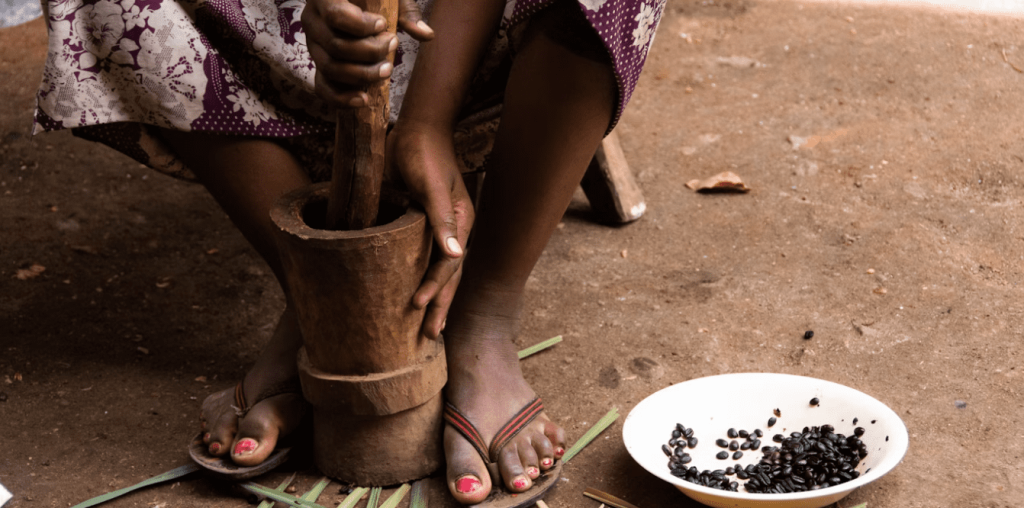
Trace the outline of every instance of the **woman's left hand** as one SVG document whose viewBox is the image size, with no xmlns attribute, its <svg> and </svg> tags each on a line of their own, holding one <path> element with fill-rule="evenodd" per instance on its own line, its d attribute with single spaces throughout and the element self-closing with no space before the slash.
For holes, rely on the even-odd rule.
<svg viewBox="0 0 1024 508">
<path fill-rule="evenodd" d="M 444 327 L 445 319 L 461 278 L 465 249 L 475 217 L 473 205 L 456 162 L 451 132 L 431 126 L 400 121 L 388 136 L 387 160 L 401 175 L 413 199 L 422 205 L 428 217 L 435 243 L 442 253 L 430 267 L 423 281 L 413 297 L 413 305 L 418 309 L 427 308 L 420 334 L 430 339 L 437 339 Z"/>
</svg>

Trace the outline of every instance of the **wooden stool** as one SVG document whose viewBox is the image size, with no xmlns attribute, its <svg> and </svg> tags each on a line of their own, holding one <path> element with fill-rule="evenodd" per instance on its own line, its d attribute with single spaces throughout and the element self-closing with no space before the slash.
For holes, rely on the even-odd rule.
<svg viewBox="0 0 1024 508">
<path fill-rule="evenodd" d="M 634 178 L 623 153 L 616 133 L 614 129 L 601 143 L 581 182 L 581 186 L 590 203 L 591 207 L 600 222 L 614 224 L 625 224 L 639 219 L 646 210 L 646 204 L 641 191 Z"/>
</svg>

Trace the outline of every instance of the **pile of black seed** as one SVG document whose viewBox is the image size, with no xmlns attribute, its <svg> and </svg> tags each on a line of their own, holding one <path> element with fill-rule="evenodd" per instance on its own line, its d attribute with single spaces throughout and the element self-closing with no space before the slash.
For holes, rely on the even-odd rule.
<svg viewBox="0 0 1024 508">
<path fill-rule="evenodd" d="M 662 446 L 662 451 L 670 458 L 668 466 L 672 475 L 695 484 L 726 491 L 737 491 L 740 483 L 729 478 L 733 476 L 740 480 L 747 480 L 743 487 L 749 493 L 785 493 L 815 490 L 840 484 L 857 478 L 860 473 L 854 469 L 868 453 L 866 446 L 859 438 L 865 430 L 858 426 L 851 437 L 835 433 L 832 425 L 805 427 L 802 432 L 792 432 L 788 438 L 777 433 L 772 440 L 780 445 L 760 447 L 760 437 L 764 436 L 760 428 L 751 432 L 728 429 L 728 438 L 745 438 L 743 443 L 718 439 L 715 444 L 731 451 L 734 460 L 742 458 L 742 450 L 761 450 L 762 457 L 759 463 L 708 471 L 686 466 L 691 460 L 686 448 L 694 448 L 698 442 L 692 430 L 677 423 L 668 444 Z M 729 452 L 721 451 L 716 457 L 723 460 L 729 458 Z"/>
</svg>

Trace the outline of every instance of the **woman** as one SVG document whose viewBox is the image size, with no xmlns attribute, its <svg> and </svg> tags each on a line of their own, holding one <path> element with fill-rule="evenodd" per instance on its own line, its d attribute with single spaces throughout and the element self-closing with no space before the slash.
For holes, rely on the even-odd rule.
<svg viewBox="0 0 1024 508">
<path fill-rule="evenodd" d="M 46 6 L 51 49 L 38 98 L 36 131 L 73 127 L 76 135 L 105 143 L 162 172 L 202 182 L 275 273 L 287 298 L 289 285 L 282 271 L 269 210 L 279 195 L 328 177 L 333 129 L 331 107 L 365 107 L 365 87 L 392 78 L 392 128 L 388 140 L 388 161 L 426 211 L 442 258 L 431 267 L 412 304 L 428 308 L 421 332 L 431 339 L 445 331 L 449 379 L 445 389 L 448 422 L 444 434 L 448 484 L 455 498 L 469 505 L 484 500 L 497 480 L 511 492 L 523 492 L 565 452 L 565 433 L 535 404 L 536 395 L 521 375 L 514 345 L 525 283 L 605 133 L 611 130 L 629 99 L 663 10 L 665 0 L 401 0 L 400 36 L 385 33 L 383 19 L 342 0 L 51 0 Z M 239 387 L 249 406 L 239 413 L 232 389 L 212 395 L 203 404 L 201 420 L 209 453 L 246 465 L 260 464 L 299 422 L 306 403 L 292 388 L 297 375 L 294 359 L 302 339 L 289 301 L 270 341 Z M 500 119 L 488 159 L 481 210 L 474 211 L 459 171 L 461 157 L 454 141 L 457 122 L 500 102 Z M 505 423 L 528 407 L 533 418 L 507 433 Z M 490 478 L 486 462 L 496 462 L 500 477 Z M 471 252 L 465 249 L 471 228 L 474 232 Z"/>
</svg>

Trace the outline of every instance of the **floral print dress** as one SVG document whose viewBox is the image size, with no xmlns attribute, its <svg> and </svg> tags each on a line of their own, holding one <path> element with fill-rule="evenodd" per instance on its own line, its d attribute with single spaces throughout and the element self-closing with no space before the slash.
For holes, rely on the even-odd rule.
<svg viewBox="0 0 1024 508">
<path fill-rule="evenodd" d="M 102 142 L 149 166 L 173 176 L 189 179 L 194 177 L 160 140 L 153 127 L 190 131 L 275 138 L 291 148 L 317 181 L 328 177 L 334 126 L 329 108 L 313 94 L 314 69 L 299 18 L 306 0 L 44 0 L 43 7 L 49 33 L 49 51 L 37 99 L 33 133 L 71 128 L 77 136 Z M 617 120 L 630 97 L 650 47 L 666 0 L 578 0 L 580 9 L 601 38 L 614 64 L 618 90 Z M 508 0 L 501 25 L 473 84 L 479 91 L 510 62 L 508 31 L 556 0 Z M 391 84 L 392 123 L 397 117 L 415 60 L 417 42 L 401 33 Z M 495 118 L 485 113 L 488 99 L 480 99 L 478 108 L 467 107 L 468 124 Z M 481 164 L 480 156 L 463 160 L 468 167 Z M 432 0 L 417 0 L 426 13 Z M 464 130 L 464 140 L 472 137 L 472 125 Z"/>
</svg>

